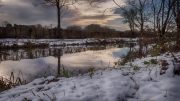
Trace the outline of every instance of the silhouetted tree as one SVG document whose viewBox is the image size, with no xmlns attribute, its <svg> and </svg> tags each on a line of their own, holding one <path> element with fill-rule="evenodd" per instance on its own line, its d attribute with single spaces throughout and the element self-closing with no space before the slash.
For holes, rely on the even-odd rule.
<svg viewBox="0 0 180 101">
<path fill-rule="evenodd" d="M 81 26 L 73 25 L 74 26 L 69 26 L 65 29 L 70 30 L 74 30 L 81 31 L 82 30 Z"/>
<path fill-rule="evenodd" d="M 8 24 L 11 24 L 7 21 L 3 21 L 2 24 L 3 27 L 7 27 Z"/>
<path fill-rule="evenodd" d="M 78 0 L 43 0 L 43 2 L 38 3 L 34 3 L 34 6 L 41 5 L 43 5 L 47 7 L 52 7 L 52 6 L 56 7 L 57 11 L 58 27 L 57 25 L 58 30 L 59 38 L 62 38 L 61 27 L 61 19 L 66 13 L 67 15 L 67 11 L 70 5 L 74 5 Z"/>
<path fill-rule="evenodd" d="M 91 25 L 87 25 L 84 29 L 85 31 L 90 32 L 94 32 L 101 31 L 101 26 L 97 24 L 89 24 Z"/>
</svg>

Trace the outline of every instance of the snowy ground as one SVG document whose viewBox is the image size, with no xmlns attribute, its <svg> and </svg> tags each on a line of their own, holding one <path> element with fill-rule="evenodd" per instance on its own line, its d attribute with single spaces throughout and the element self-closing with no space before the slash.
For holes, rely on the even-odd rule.
<svg viewBox="0 0 180 101">
<path fill-rule="evenodd" d="M 0 39 L 0 43 L 2 43 L 2 45 L 11 46 L 14 44 L 23 45 L 24 45 L 24 43 L 29 41 L 36 44 L 41 43 L 48 43 L 50 45 L 66 45 L 81 44 L 85 44 L 87 42 L 98 42 L 98 39 L 91 38 L 88 38 L 84 39 Z M 119 39 L 126 41 L 137 41 L 137 38 L 129 39 L 131 38 L 110 38 L 105 40 L 108 42 L 112 42 L 116 39 L 117 40 L 121 40 Z M 101 41 L 105 39 L 100 39 Z"/>
<path fill-rule="evenodd" d="M 174 66 L 179 66 L 179 64 L 175 62 L 174 58 L 172 58 L 171 54 L 167 53 L 156 57 L 150 57 L 139 59 L 137 59 L 133 62 L 126 63 L 126 66 L 116 66 L 116 68 L 107 69 L 103 70 L 97 70 L 93 72 L 88 73 L 84 75 L 79 75 L 78 77 L 64 78 L 60 78 L 56 79 L 55 77 L 51 76 L 47 78 L 42 78 L 36 79 L 30 83 L 20 86 L 11 89 L 0 93 L 0 101 L 180 101 L 180 76 L 173 74 Z M 175 55 L 177 59 L 180 59 L 180 53 L 176 53 Z M 166 65 L 162 65 L 162 61 L 166 61 Z M 168 69 L 166 70 L 162 69 L 162 67 Z M 158 63 L 155 65 L 157 59 Z M 159 74 L 162 73 L 162 75 Z"/>
</svg>

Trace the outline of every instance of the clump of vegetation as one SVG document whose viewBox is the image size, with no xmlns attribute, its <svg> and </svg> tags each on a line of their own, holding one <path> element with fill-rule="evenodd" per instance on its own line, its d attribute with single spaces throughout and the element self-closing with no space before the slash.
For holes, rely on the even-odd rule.
<svg viewBox="0 0 180 101">
<path fill-rule="evenodd" d="M 26 80 L 23 79 L 23 76 L 22 72 L 20 70 L 17 78 L 15 78 L 14 73 L 15 72 L 11 72 L 10 78 L 9 79 L 6 77 L 1 76 L 0 79 L 0 92 L 10 89 L 13 87 L 20 85 L 22 85 L 26 84 Z M 22 77 L 20 77 L 21 75 Z"/>
<path fill-rule="evenodd" d="M 94 75 L 95 68 L 94 67 L 90 67 L 89 71 L 89 75 L 91 78 L 92 80 L 92 76 Z"/>
<path fill-rule="evenodd" d="M 134 69 L 132 70 L 139 70 L 139 67 L 136 65 L 131 64 L 133 63 L 128 64 Z"/>
<path fill-rule="evenodd" d="M 114 62 L 114 64 L 113 68 L 115 68 L 118 64 L 118 62 Z"/>
<path fill-rule="evenodd" d="M 135 70 L 139 70 L 139 67 L 138 66 L 134 66 L 133 69 Z"/>
<path fill-rule="evenodd" d="M 126 64 L 124 62 L 120 62 L 120 65 L 124 66 Z"/>
<path fill-rule="evenodd" d="M 151 64 L 157 64 L 158 63 L 157 59 L 152 59 L 150 60 Z"/>
<path fill-rule="evenodd" d="M 160 75 L 165 74 L 165 72 L 168 68 L 168 64 L 166 60 L 161 60 L 161 66 Z"/>
<path fill-rule="evenodd" d="M 161 65 L 162 67 L 166 67 L 168 64 L 166 60 L 161 60 Z"/>
<path fill-rule="evenodd" d="M 157 56 L 159 53 L 159 49 L 157 48 L 151 51 L 150 52 L 151 57 Z"/>
<path fill-rule="evenodd" d="M 69 71 L 65 69 L 63 65 L 62 68 L 62 76 L 67 78 L 71 77 L 70 76 L 68 72 Z"/>
<path fill-rule="evenodd" d="M 144 64 L 150 64 L 150 62 L 146 61 L 144 61 Z"/>
<path fill-rule="evenodd" d="M 57 73 L 56 78 L 60 77 L 64 77 L 68 78 L 71 77 L 71 76 L 68 69 L 67 68 L 66 70 L 64 65 L 61 65 L 61 69 L 60 73 Z"/>
<path fill-rule="evenodd" d="M 10 89 L 12 86 L 8 79 L 4 77 L 0 77 L 0 92 L 4 91 L 5 90 Z"/>
<path fill-rule="evenodd" d="M 128 64 L 132 67 L 133 67 L 133 64 L 132 63 Z"/>
</svg>

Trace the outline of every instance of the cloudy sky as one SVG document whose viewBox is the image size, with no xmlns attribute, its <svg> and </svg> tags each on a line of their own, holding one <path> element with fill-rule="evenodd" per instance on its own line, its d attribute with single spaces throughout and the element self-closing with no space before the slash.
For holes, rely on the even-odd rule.
<svg viewBox="0 0 180 101">
<path fill-rule="evenodd" d="M 89 3 L 85 2 L 80 2 L 82 3 L 81 5 L 77 4 L 76 3 L 76 8 L 72 6 L 70 7 L 67 15 L 63 17 L 61 25 L 64 28 L 71 25 L 78 25 L 85 26 L 89 24 L 99 24 L 103 26 L 107 26 L 118 30 L 126 30 L 128 29 L 127 25 L 124 25 L 120 22 L 123 20 L 119 13 L 120 11 L 116 5 L 114 4 L 112 0 L 101 0 L 105 2 L 97 3 L 93 3 L 91 6 Z M 12 24 L 20 24 L 29 25 L 40 24 L 45 26 L 46 25 L 48 26 L 52 24 L 54 27 L 57 26 L 57 19 L 56 8 L 52 7 L 50 8 L 46 8 L 42 6 L 33 7 L 33 3 L 34 3 L 42 0 L 1 0 L 3 1 L 3 5 L 0 9 L 0 23 L 2 24 L 3 21 L 7 21 L 11 23 Z M 123 0 L 115 0 L 121 5 L 124 5 Z M 102 16 L 105 9 L 106 9 L 104 16 Z"/>
</svg>

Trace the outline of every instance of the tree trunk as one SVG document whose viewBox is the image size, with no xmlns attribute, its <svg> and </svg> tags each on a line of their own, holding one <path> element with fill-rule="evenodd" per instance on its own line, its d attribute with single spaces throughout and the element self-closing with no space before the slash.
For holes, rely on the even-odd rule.
<svg viewBox="0 0 180 101">
<path fill-rule="evenodd" d="M 140 25 L 141 29 L 140 30 L 142 36 L 144 33 L 144 24 L 143 13 L 141 13 L 141 24 Z"/>
<path fill-rule="evenodd" d="M 161 30 L 160 38 L 164 38 L 165 36 L 164 37 L 165 34 L 166 26 L 165 24 Z"/>
<path fill-rule="evenodd" d="M 180 32 L 180 22 L 179 22 L 177 35 L 177 44 L 180 45 L 180 34 L 179 36 Z"/>
<path fill-rule="evenodd" d="M 179 10 L 178 17 L 176 18 L 177 30 L 177 44 L 180 45 L 180 34 L 179 36 L 180 32 L 180 13 L 179 15 L 180 11 Z"/>
<path fill-rule="evenodd" d="M 61 66 L 59 65 L 61 65 L 60 61 L 61 57 L 61 49 L 58 49 L 58 66 L 57 75 L 60 76 L 61 76 L 60 72 L 61 74 Z"/>
<path fill-rule="evenodd" d="M 58 28 L 58 38 L 62 38 L 61 27 L 61 21 L 60 10 L 60 6 L 61 5 L 57 4 L 57 13 L 58 25 L 57 30 Z"/>
<path fill-rule="evenodd" d="M 180 1 L 178 0 L 177 3 L 177 15 L 176 19 L 177 31 L 177 45 L 180 45 Z"/>
</svg>

